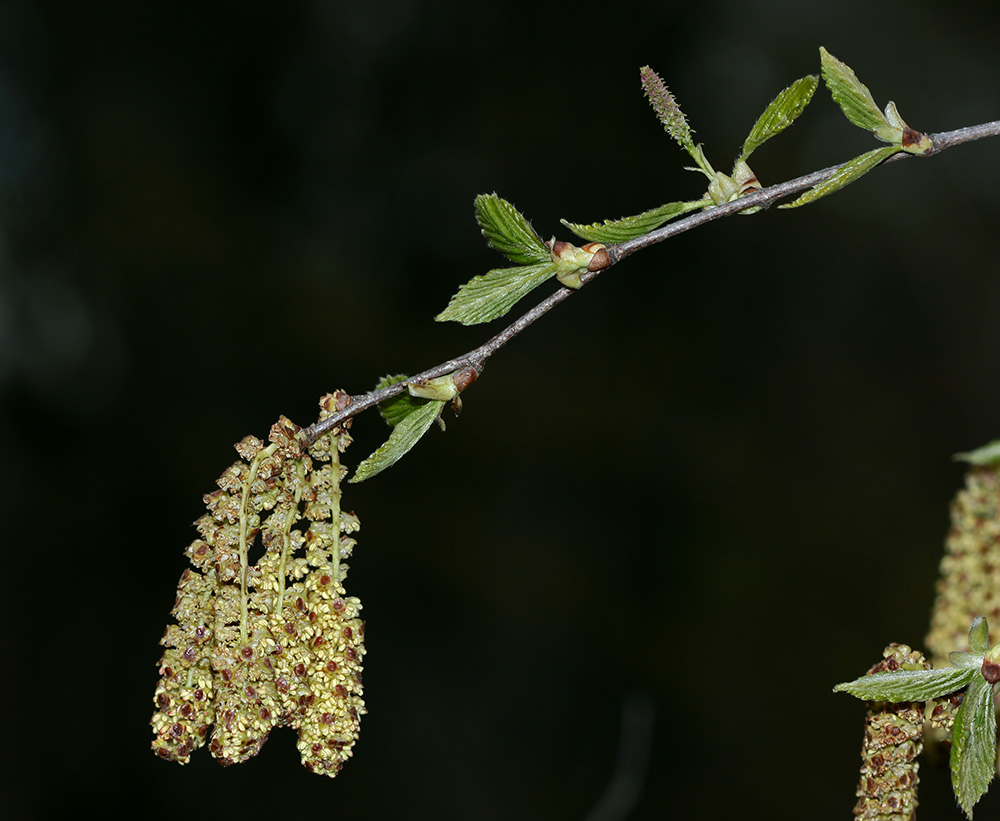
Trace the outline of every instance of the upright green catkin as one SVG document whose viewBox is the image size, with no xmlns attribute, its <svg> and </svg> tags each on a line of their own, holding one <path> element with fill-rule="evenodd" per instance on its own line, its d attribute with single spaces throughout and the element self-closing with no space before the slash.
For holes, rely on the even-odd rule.
<svg viewBox="0 0 1000 821">
<path fill-rule="evenodd" d="M 640 78 L 643 90 L 657 117 L 668 133 L 677 143 L 687 150 L 693 150 L 694 145 L 691 127 L 673 95 L 658 74 L 648 66 L 643 66 L 640 70 Z"/>
<path fill-rule="evenodd" d="M 917 806 L 918 757 L 922 749 L 924 706 L 922 702 L 887 703 L 883 702 L 868 702 L 859 786 L 857 790 L 858 801 L 853 812 L 855 817 L 864 821 L 914 821 Z M 892 643 L 885 649 L 882 660 L 868 671 L 868 675 L 905 669 L 930 669 L 922 654 L 905 645 Z"/>
<path fill-rule="evenodd" d="M 343 584 L 358 522 L 355 514 L 342 512 L 340 484 L 346 473 L 338 457 L 351 441 L 346 423 L 305 450 L 298 437 L 299 428 L 283 417 L 271 429 L 268 446 L 252 435 L 235 445 L 241 459 L 225 471 L 217 482 L 219 489 L 204 496 L 208 512 L 196 522 L 200 537 L 186 549 L 193 566 L 182 574 L 172 614 L 178 623 L 168 627 L 161 642 L 165 647 L 155 699 L 153 749 L 159 757 L 185 764 L 193 751 L 208 742 L 212 755 L 224 765 L 242 762 L 257 754 L 274 726 L 290 726 L 298 730 L 301 760 L 309 770 L 333 776 L 351 755 L 365 710 L 361 683 L 364 625 L 359 616 L 360 600 L 346 595 Z M 344 408 L 348 395 L 339 392 L 321 399 L 321 419 Z M 255 565 L 249 562 L 258 537 L 264 553 Z"/>
<path fill-rule="evenodd" d="M 948 653 L 955 650 L 967 650 L 969 624 L 975 616 L 983 615 L 990 624 L 1000 624 L 1000 469 L 995 465 L 973 465 L 965 476 L 965 486 L 954 499 L 951 508 L 951 528 L 946 541 L 946 551 L 941 563 L 936 596 L 926 643 L 934 668 L 949 666 Z"/>
</svg>

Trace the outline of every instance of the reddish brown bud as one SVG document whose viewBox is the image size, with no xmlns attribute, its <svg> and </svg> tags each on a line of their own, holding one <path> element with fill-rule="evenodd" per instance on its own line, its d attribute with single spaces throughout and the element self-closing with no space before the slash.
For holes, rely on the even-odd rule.
<svg viewBox="0 0 1000 821">
<path fill-rule="evenodd" d="M 594 253 L 593 257 L 588 265 L 588 270 L 593 272 L 603 270 L 611 266 L 611 260 L 605 246 L 599 243 L 588 243 L 583 246 L 583 250 Z"/>
<path fill-rule="evenodd" d="M 920 154 L 927 155 L 933 153 L 933 144 L 928 136 L 907 126 L 903 131 L 901 145 L 905 149 L 910 149 L 917 146 L 921 147 Z"/>
<path fill-rule="evenodd" d="M 473 367 L 469 366 L 457 372 L 453 377 L 453 381 L 458 391 L 461 393 L 478 378 L 478 371 Z"/>
<path fill-rule="evenodd" d="M 564 258 L 564 254 L 574 248 L 573 244 L 560 240 L 556 240 L 552 242 L 551 250 L 553 255 L 560 258 Z"/>
<path fill-rule="evenodd" d="M 988 683 L 993 684 L 1000 680 L 1000 664 L 984 660 L 981 672 L 983 677 Z"/>
</svg>

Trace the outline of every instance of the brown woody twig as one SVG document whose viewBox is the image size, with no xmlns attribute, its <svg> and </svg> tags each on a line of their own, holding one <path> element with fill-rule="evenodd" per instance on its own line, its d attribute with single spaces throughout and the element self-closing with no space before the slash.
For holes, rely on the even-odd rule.
<svg viewBox="0 0 1000 821">
<path fill-rule="evenodd" d="M 579 289 L 560 288 L 478 348 L 383 389 L 352 397 L 344 410 L 315 423 L 301 432 L 300 439 L 309 445 L 341 423 L 386 400 L 405 392 L 408 384 L 438 377 L 466 368 L 472 368 L 478 377 L 491 356 L 529 326 Z M 789 181 L 751 192 L 732 202 L 708 208 L 636 238 L 607 246 L 609 267 L 638 251 L 709 222 L 726 217 L 754 206 L 768 207 L 779 200 L 813 187 L 831 177 L 841 166 L 836 165 Z M 954 146 L 991 136 L 1000 136 L 1000 120 L 931 135 L 934 150 L 923 156 L 931 156 Z M 597 277 L 601 270 L 584 272 L 581 276 L 581 288 Z M 912 158 L 913 154 L 899 153 L 890 157 L 886 163 Z"/>
</svg>

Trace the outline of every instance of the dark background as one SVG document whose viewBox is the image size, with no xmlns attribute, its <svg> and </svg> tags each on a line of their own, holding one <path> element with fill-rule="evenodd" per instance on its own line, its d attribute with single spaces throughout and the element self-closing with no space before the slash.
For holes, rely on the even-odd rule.
<svg viewBox="0 0 1000 821">
<path fill-rule="evenodd" d="M 370 711 L 354 758 L 335 781 L 302 770 L 291 731 L 276 731 L 256 760 L 224 771 L 202 749 L 186 769 L 157 760 L 147 749 L 159 645 L 202 495 L 235 457 L 230 444 L 286 415 L 305 425 L 325 391 L 365 392 L 384 372 L 416 372 L 476 346 L 496 330 L 432 322 L 460 282 L 501 262 L 482 242 L 471 213 L 474 194 L 495 190 L 519 205 L 542 234 L 570 238 L 557 220 L 594 221 L 701 195 L 705 183 L 656 122 L 639 90 L 638 67 L 649 62 L 673 88 L 716 167 L 725 170 L 766 102 L 797 77 L 818 71 L 820 44 L 854 67 L 882 105 L 892 98 L 913 127 L 937 132 L 998 118 L 1000 8 L 996 4 L 725 2 L 545 6 L 537 3 L 56 3 L 20 1 L 0 5 L 0 373 L 3 539 L 3 801 L 17 818 L 65 818 L 83 808 L 144 818 L 326 814 L 369 819 L 583 819 L 598 803 L 618 760 L 623 704 L 653 705 L 649 767 L 633 818 L 845 819 L 853 806 L 864 707 L 830 687 L 864 672 L 890 640 L 922 645 L 950 500 L 963 474 L 950 455 L 1000 437 L 1000 281 L 996 265 L 1000 170 L 995 140 L 888 167 L 809 209 L 722 220 L 643 253 L 609 272 L 494 357 L 444 436 L 434 431 L 395 469 L 344 494 L 363 522 L 347 590 L 363 600 L 367 620 L 366 697 Z M 754 155 L 753 170 L 770 184 L 844 160 L 876 144 L 844 120 L 824 88 L 793 129 Z M 921 818 L 958 818 L 945 774 L 924 768 Z M 385 438 L 382 421 L 368 413 L 355 422 L 355 465 Z M 997 812 L 995 794 L 976 813 Z"/>
</svg>

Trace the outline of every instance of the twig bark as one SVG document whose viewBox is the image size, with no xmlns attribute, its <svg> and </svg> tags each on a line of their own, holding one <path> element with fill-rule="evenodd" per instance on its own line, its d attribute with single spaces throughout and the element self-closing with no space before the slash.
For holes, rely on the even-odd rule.
<svg viewBox="0 0 1000 821">
<path fill-rule="evenodd" d="M 477 376 L 481 374 L 488 359 L 511 340 L 557 305 L 579 290 L 561 287 L 480 347 L 381 390 L 351 397 L 349 405 L 342 411 L 317 422 L 301 431 L 300 438 L 307 446 L 343 422 L 380 403 L 407 391 L 407 383 L 436 378 L 464 368 L 473 368 Z M 768 207 L 777 201 L 815 186 L 832 176 L 841 166 L 836 165 L 792 180 L 755 191 L 726 204 L 705 209 L 637 238 L 607 247 L 612 266 L 638 251 L 709 222 L 729 216 L 753 206 Z M 952 147 L 987 137 L 1000 136 L 1000 120 L 931 135 L 933 150 L 928 157 Z M 581 274 L 582 287 L 597 277 L 600 270 Z M 912 154 L 900 153 L 889 158 L 886 163 L 912 158 Z"/>
</svg>

